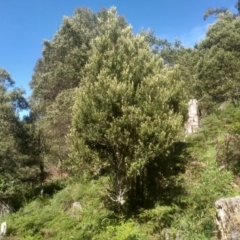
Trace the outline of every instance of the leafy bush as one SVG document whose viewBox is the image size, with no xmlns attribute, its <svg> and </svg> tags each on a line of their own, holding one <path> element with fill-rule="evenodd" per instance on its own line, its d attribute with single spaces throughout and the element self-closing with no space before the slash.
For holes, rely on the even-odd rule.
<svg viewBox="0 0 240 240">
<path fill-rule="evenodd" d="M 216 156 L 216 160 L 219 164 L 221 168 L 226 168 L 230 170 L 232 170 L 235 175 L 239 174 L 240 166 L 240 135 L 234 134 L 236 135 L 226 134 L 223 140 L 219 141 L 217 141 L 216 146 L 217 152 Z"/>
<path fill-rule="evenodd" d="M 214 222 L 215 214 L 214 202 L 222 197 L 236 196 L 239 192 L 231 186 L 234 181 L 234 177 L 230 171 L 221 171 L 215 159 L 216 154 L 215 141 L 216 136 L 221 137 L 225 129 L 218 129 L 217 126 L 213 128 L 208 128 L 205 126 L 201 133 L 195 136 L 188 137 L 188 151 L 190 156 L 186 171 L 180 178 L 183 183 L 185 194 L 179 197 L 181 209 L 173 215 L 174 219 L 172 222 L 170 230 L 175 234 L 178 230 L 180 235 L 185 239 L 210 239 L 215 236 L 214 234 L 216 227 Z M 216 115 L 206 118 L 205 125 L 211 118 L 213 126 L 218 122 Z"/>
<path fill-rule="evenodd" d="M 147 235 L 143 230 L 139 224 L 138 224 L 131 219 L 125 222 L 121 222 L 120 224 L 116 225 L 112 225 L 108 226 L 99 234 L 93 237 L 93 240 L 104 240 L 108 239 L 115 240 L 148 240 Z"/>
<path fill-rule="evenodd" d="M 103 185 L 106 180 L 102 179 L 101 180 L 88 182 L 71 184 L 61 191 L 55 194 L 53 198 L 47 197 L 39 197 L 16 213 L 8 215 L 4 219 L 8 222 L 9 228 L 7 233 L 11 236 L 17 236 L 21 239 L 87 239 L 91 239 L 109 224 L 113 218 L 113 213 L 104 207 L 104 200 L 103 202 L 104 192 Z M 78 209 L 73 208 L 72 203 L 77 201 L 81 203 L 82 207 L 82 211 Z"/>
</svg>

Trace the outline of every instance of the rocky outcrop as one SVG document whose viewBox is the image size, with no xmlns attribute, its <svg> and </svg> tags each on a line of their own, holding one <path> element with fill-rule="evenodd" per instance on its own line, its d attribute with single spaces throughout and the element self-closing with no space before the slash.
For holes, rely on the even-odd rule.
<svg viewBox="0 0 240 240">
<path fill-rule="evenodd" d="M 218 228 L 218 239 L 225 240 L 239 240 L 240 238 L 240 196 L 236 197 L 230 198 L 222 198 L 218 200 L 215 202 L 216 214 L 216 221 Z"/>
<path fill-rule="evenodd" d="M 7 231 L 7 223 L 5 222 L 4 221 L 1 225 L 0 232 L 0 236 L 5 236 Z"/>
<path fill-rule="evenodd" d="M 187 134 L 197 133 L 200 125 L 199 112 L 198 105 L 198 101 L 195 99 L 190 99 L 190 101 L 188 103 L 188 120 L 187 124 L 186 129 Z"/>
</svg>

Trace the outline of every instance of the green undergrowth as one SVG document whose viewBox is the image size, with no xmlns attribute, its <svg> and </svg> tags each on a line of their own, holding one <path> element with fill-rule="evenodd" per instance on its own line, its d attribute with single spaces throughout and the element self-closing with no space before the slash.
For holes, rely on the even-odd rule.
<svg viewBox="0 0 240 240">
<path fill-rule="evenodd" d="M 198 240 L 216 239 L 217 231 L 215 224 L 215 209 L 214 204 L 217 199 L 224 197 L 232 197 L 239 194 L 239 188 L 236 182 L 237 176 L 230 168 L 221 168 L 221 164 L 218 160 L 217 147 L 224 147 L 223 142 L 227 133 L 233 135 L 239 133 L 240 108 L 235 108 L 231 105 L 226 109 L 221 111 L 217 109 L 213 114 L 202 119 L 201 128 L 198 134 L 190 136 L 186 139 L 186 145 L 187 147 L 185 156 L 187 164 L 185 167 L 185 171 L 175 178 L 175 184 L 182 187 L 183 191 L 179 194 L 171 194 L 171 196 L 175 196 L 169 204 L 163 199 L 156 203 L 154 208 L 150 209 L 139 209 L 138 213 L 130 214 L 120 205 L 118 209 L 112 208 L 113 204 L 107 195 L 106 187 L 109 179 L 105 177 L 98 180 L 85 181 L 87 180 L 76 180 L 70 183 L 63 189 L 53 195 L 47 195 L 42 197 L 38 197 L 17 212 L 4 218 L 8 223 L 8 239 L 13 240 L 17 239 L 22 240 L 35 240 L 50 239 L 55 240 L 66 239 L 121 240 L 154 240 L 165 239 L 168 235 L 170 240 L 178 237 L 184 239 L 200 239 Z M 81 202 L 82 210 L 72 207 L 73 202 Z"/>
<path fill-rule="evenodd" d="M 34 239 L 34 240 L 41 239 L 90 239 L 102 229 L 106 225 L 108 225 L 112 218 L 113 212 L 104 208 L 104 203 L 101 198 L 101 195 L 104 194 L 101 187 L 104 183 L 101 181 L 92 181 L 87 183 L 76 183 L 72 184 L 55 194 L 53 198 L 45 197 L 39 197 L 14 214 L 9 215 L 6 219 L 8 223 L 8 235 L 10 235 L 9 239 L 16 239 L 14 236 L 17 236 L 17 239 Z M 81 202 L 82 210 L 71 205 L 75 202 Z"/>
<path fill-rule="evenodd" d="M 187 142 L 188 146 L 189 160 L 185 173 L 180 177 L 186 190 L 185 196 L 180 196 L 180 201 L 182 205 L 182 211 L 174 216 L 174 220 L 172 223 L 172 228 L 180 231 L 184 239 L 215 239 L 217 230 L 215 224 L 215 208 L 214 204 L 217 199 L 224 197 L 232 197 L 239 194 L 239 189 L 234 182 L 236 182 L 236 178 L 232 171 L 227 169 L 223 169 L 217 160 L 218 142 L 224 139 L 225 135 L 230 133 L 234 134 L 238 128 L 239 115 L 240 109 L 229 105 L 227 109 L 221 110 L 217 109 L 214 113 L 202 119 L 201 126 L 199 133 L 188 137 Z"/>
<path fill-rule="evenodd" d="M 67 239 L 96 239 L 103 240 L 108 239 L 125 240 L 123 239 L 136 240 L 143 240 L 148 239 L 147 234 L 142 228 L 138 221 L 131 219 L 127 219 L 121 214 L 116 214 L 105 206 L 109 200 L 105 187 L 108 181 L 107 178 L 102 178 L 96 181 L 93 180 L 88 182 L 82 180 L 77 183 L 72 183 L 62 190 L 57 193 L 52 197 L 47 196 L 39 197 L 28 204 L 17 212 L 6 216 L 3 220 L 7 221 L 8 225 L 8 235 L 7 239 L 12 240 L 18 239 L 21 240 L 39 240 L 50 239 L 54 240 Z M 73 207 L 73 202 L 80 202 L 82 209 Z"/>
</svg>

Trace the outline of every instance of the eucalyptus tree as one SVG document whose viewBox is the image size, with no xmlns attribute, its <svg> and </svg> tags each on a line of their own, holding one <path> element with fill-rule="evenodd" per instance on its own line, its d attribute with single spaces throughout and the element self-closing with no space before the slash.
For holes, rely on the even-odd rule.
<svg viewBox="0 0 240 240">
<path fill-rule="evenodd" d="M 88 63 L 86 64 L 84 78 L 76 94 L 73 110 L 73 118 L 71 131 L 69 137 L 72 149 L 69 165 L 72 171 L 76 174 L 88 173 L 93 177 L 98 177 L 105 174 L 111 177 L 111 199 L 121 204 L 125 203 L 122 196 L 126 193 L 129 197 L 142 198 L 142 201 L 149 200 L 151 190 L 159 190 L 157 180 L 169 149 L 182 125 L 182 117 L 181 113 L 185 96 L 177 67 L 170 67 L 164 66 L 162 58 L 157 54 L 153 53 L 144 35 L 134 35 L 130 26 L 119 27 L 119 20 L 115 8 L 111 8 L 107 13 L 107 21 L 101 21 L 101 35 L 95 38 L 91 43 L 91 51 Z"/>
</svg>

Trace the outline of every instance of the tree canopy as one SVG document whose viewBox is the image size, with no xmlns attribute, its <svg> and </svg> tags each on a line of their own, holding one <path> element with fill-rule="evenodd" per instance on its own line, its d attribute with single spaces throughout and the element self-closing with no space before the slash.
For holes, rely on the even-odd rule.
<svg viewBox="0 0 240 240">
<path fill-rule="evenodd" d="M 36 131 L 41 143 L 41 150 L 40 157 L 45 164 L 59 169 L 63 160 L 67 158 L 69 151 L 68 143 L 66 141 L 66 136 L 69 131 L 72 115 L 72 107 L 74 103 L 75 88 L 77 88 L 83 79 L 85 65 L 88 60 L 91 47 L 91 41 L 104 30 L 101 26 L 103 23 L 98 20 L 105 21 L 107 13 L 105 8 L 94 14 L 90 9 L 84 8 L 78 8 L 72 17 L 65 17 L 61 26 L 51 41 L 44 41 L 43 57 L 37 61 L 30 86 L 32 87 L 33 91 L 30 101 L 32 112 L 36 122 Z M 126 25 L 125 19 L 119 15 L 119 29 Z"/>
<path fill-rule="evenodd" d="M 198 45 L 199 52 L 201 57 L 199 59 L 197 69 L 197 75 L 199 82 L 199 84 L 205 93 L 211 96 L 212 99 L 216 102 L 222 102 L 229 99 L 233 100 L 239 99 L 239 70 L 240 64 L 239 60 L 240 48 L 238 41 L 240 34 L 240 30 L 239 26 L 240 22 L 240 18 L 238 17 L 235 18 L 233 14 L 229 12 L 225 12 L 227 13 L 219 15 L 219 20 L 208 29 L 206 38 Z"/>
<path fill-rule="evenodd" d="M 9 73 L 4 69 L 0 67 L 0 168 L 1 172 L 0 177 L 0 201 L 8 199 L 12 197 L 12 195 L 16 195 L 16 186 L 18 186 L 19 182 L 26 178 L 30 175 L 30 171 L 26 174 L 27 167 L 29 162 L 27 138 L 25 138 L 27 134 L 24 125 L 20 120 L 18 116 L 18 111 L 28 108 L 28 104 L 23 95 L 24 91 L 19 88 L 14 88 L 14 82 Z"/>
<path fill-rule="evenodd" d="M 120 29 L 115 8 L 108 10 L 107 20 L 100 27 L 104 29 L 102 34 L 93 41 L 91 54 L 85 69 L 85 77 L 76 94 L 76 100 L 73 110 L 73 122 L 70 137 L 72 144 L 72 156 L 71 169 L 74 165 L 76 172 L 90 171 L 93 175 L 98 176 L 105 172 L 113 178 L 113 189 L 118 193 L 125 189 L 136 189 L 136 178 L 140 176 L 146 180 L 150 177 L 150 167 L 154 165 L 159 166 L 162 160 L 167 154 L 167 150 L 171 145 L 182 124 L 183 117 L 179 111 L 182 106 L 184 98 L 182 82 L 178 74 L 178 68 L 163 67 L 163 61 L 158 55 L 153 53 L 143 35 L 134 35 L 130 26 Z"/>
</svg>

